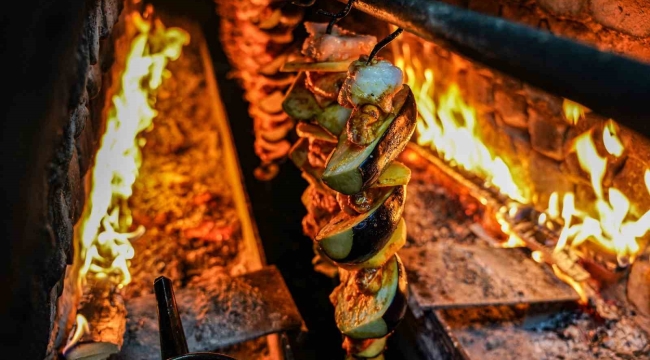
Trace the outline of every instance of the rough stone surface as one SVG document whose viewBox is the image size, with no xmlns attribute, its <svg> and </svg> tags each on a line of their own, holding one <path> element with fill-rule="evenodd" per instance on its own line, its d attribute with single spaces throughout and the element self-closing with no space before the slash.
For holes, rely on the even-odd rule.
<svg viewBox="0 0 650 360">
<path fill-rule="evenodd" d="M 630 154 L 626 160 L 621 170 L 613 179 L 612 185 L 618 189 L 631 200 L 632 198 L 634 204 L 631 209 L 632 213 L 637 216 L 642 216 L 650 207 L 650 194 L 646 188 L 644 178 L 645 170 L 649 168 L 648 163 L 636 157 L 636 154 Z"/>
<path fill-rule="evenodd" d="M 468 6 L 469 9 L 486 14 L 491 15 L 497 16 L 499 13 L 500 5 L 497 0 L 470 0 Z"/>
<path fill-rule="evenodd" d="M 501 117 L 506 124 L 516 128 L 524 129 L 528 127 L 527 103 L 524 96 L 507 92 L 502 88 L 500 87 L 495 89 L 494 96 L 495 106 L 501 115 Z"/>
<path fill-rule="evenodd" d="M 89 115 L 89 111 L 86 104 L 87 102 L 87 96 L 83 96 L 80 102 L 77 106 L 71 113 L 71 121 L 74 125 L 75 132 L 73 137 L 77 140 L 82 133 L 85 127 L 88 120 Z"/>
<path fill-rule="evenodd" d="M 84 174 L 89 168 L 91 164 L 95 149 L 96 149 L 98 142 L 95 136 L 92 121 L 88 121 L 81 134 L 75 143 L 78 155 L 80 173 Z"/>
<path fill-rule="evenodd" d="M 86 86 L 87 92 L 89 99 L 94 99 L 99 93 L 101 89 L 102 85 L 102 74 L 100 64 L 96 64 L 89 67 L 88 69 Z"/>
<path fill-rule="evenodd" d="M 640 259 L 633 264 L 630 273 L 628 280 L 627 292 L 627 296 L 630 302 L 636 307 L 639 312 L 647 317 L 650 317 L 650 261 L 647 259 Z"/>
<path fill-rule="evenodd" d="M 574 185 L 561 170 L 560 163 L 533 151 L 530 160 L 531 160 L 529 170 L 531 183 L 534 192 L 537 196 L 535 203 L 542 205 L 548 204 L 549 196 L 554 192 L 561 194 L 574 191 Z"/>
<path fill-rule="evenodd" d="M 467 78 L 467 84 L 469 87 L 467 90 L 468 98 L 469 103 L 489 106 L 494 103 L 493 82 L 488 78 L 475 71 L 468 71 Z"/>
<path fill-rule="evenodd" d="M 561 16 L 574 16 L 580 13 L 580 12 L 587 1 L 585 0 L 538 0 L 541 7 L 547 10 L 556 15 Z"/>
<path fill-rule="evenodd" d="M 565 136 L 568 126 L 566 122 L 562 122 L 555 120 L 546 114 L 542 113 L 535 109 L 529 108 L 528 112 L 529 116 L 529 121 L 528 126 L 531 139 L 531 146 L 537 151 L 553 159 L 560 161 L 564 159 L 564 144 Z"/>
<path fill-rule="evenodd" d="M 590 11 L 593 17 L 600 23 L 606 26 L 633 36 L 644 37 L 650 36 L 650 9 L 646 0 L 590 0 Z"/>
</svg>

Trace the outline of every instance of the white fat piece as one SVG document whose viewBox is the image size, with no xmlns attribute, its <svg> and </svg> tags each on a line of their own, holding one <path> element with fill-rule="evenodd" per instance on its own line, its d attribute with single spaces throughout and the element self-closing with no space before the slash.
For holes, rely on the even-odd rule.
<svg viewBox="0 0 650 360">
<path fill-rule="evenodd" d="M 302 53 L 318 62 L 335 62 L 355 59 L 364 54 L 368 54 L 377 42 L 376 36 L 364 35 L 358 35 L 353 32 L 345 30 L 337 26 L 333 26 L 331 34 L 326 34 L 328 23 L 323 23 L 305 22 L 305 28 L 310 35 L 303 44 Z"/>
<path fill-rule="evenodd" d="M 371 104 L 376 105 L 381 108 L 384 113 L 389 113 L 392 109 L 392 97 L 401 89 L 403 82 L 403 75 L 402 71 L 387 60 L 375 60 L 374 58 L 368 66 L 364 56 L 350 65 L 347 76 L 340 91 L 338 101 L 342 106 L 351 107 L 357 107 L 364 104 Z"/>
</svg>

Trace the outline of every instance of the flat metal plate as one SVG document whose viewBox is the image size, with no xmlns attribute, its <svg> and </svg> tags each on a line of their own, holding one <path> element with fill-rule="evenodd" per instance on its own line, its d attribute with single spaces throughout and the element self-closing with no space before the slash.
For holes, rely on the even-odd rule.
<svg viewBox="0 0 650 360">
<path fill-rule="evenodd" d="M 273 333 L 304 330 L 304 322 L 278 269 L 273 266 L 268 266 L 260 270 L 236 277 L 216 276 L 212 278 L 206 277 L 204 282 L 189 285 L 175 292 L 175 296 L 190 352 L 211 351 Z M 155 297 L 151 294 L 130 300 L 127 304 L 127 330 L 123 347 L 118 357 L 120 359 L 158 360 L 160 356 L 157 310 Z"/>
<path fill-rule="evenodd" d="M 410 288 L 415 301 L 421 310 L 498 305 L 512 305 L 526 303 L 559 302 L 572 302 L 579 299 L 578 294 L 569 286 L 557 278 L 547 265 L 537 263 L 518 249 L 493 248 L 477 245 L 463 245 L 449 241 L 428 242 L 422 246 L 405 248 L 400 251 L 408 276 Z"/>
</svg>

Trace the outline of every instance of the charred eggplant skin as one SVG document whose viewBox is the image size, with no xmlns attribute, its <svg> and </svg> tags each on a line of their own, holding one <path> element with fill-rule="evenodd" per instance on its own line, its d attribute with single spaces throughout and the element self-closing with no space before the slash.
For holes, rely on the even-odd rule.
<svg viewBox="0 0 650 360">
<path fill-rule="evenodd" d="M 404 317 L 407 309 L 409 292 L 408 291 L 408 286 L 406 270 L 401 260 L 397 254 L 395 254 L 398 266 L 398 286 L 394 297 L 389 307 L 382 317 L 386 323 L 390 334 L 392 332 Z"/>
<path fill-rule="evenodd" d="M 297 77 L 285 96 L 282 105 L 283 110 L 292 118 L 299 120 L 310 120 L 323 111 L 313 94 L 305 87 L 306 76 L 304 72 L 301 72 Z"/>
<path fill-rule="evenodd" d="M 387 166 L 402 152 L 415 130 L 417 117 L 417 109 L 413 93 L 407 85 L 403 85 L 402 90 L 394 97 L 394 112 L 389 114 L 382 127 L 386 130 L 381 130 L 379 137 L 367 146 L 359 147 L 349 142 L 345 133 L 341 134 L 337 147 L 329 157 L 323 177 L 323 182 L 333 190 L 349 196 L 371 187 L 378 179 Z"/>
<path fill-rule="evenodd" d="M 329 259 L 336 263 L 352 265 L 361 263 L 369 259 L 382 250 L 389 240 L 392 234 L 397 228 L 403 212 L 406 195 L 406 186 L 395 186 L 390 195 L 375 211 L 362 221 L 351 228 L 352 236 L 350 240 L 352 244 L 348 255 L 340 259 Z M 322 252 L 329 257 L 328 251 L 321 247 Z"/>
<path fill-rule="evenodd" d="M 394 160 L 404 149 L 412 136 L 415 130 L 417 118 L 417 107 L 413 92 L 407 85 L 402 85 L 408 88 L 408 94 L 404 103 L 397 116 L 382 137 L 382 139 L 377 145 L 368 158 L 360 166 L 363 182 L 362 190 L 370 187 L 379 177 L 388 164 Z"/>
<path fill-rule="evenodd" d="M 353 227 L 353 245 L 349 255 L 346 258 L 336 261 L 342 263 L 353 264 L 360 263 L 369 259 L 383 248 L 390 238 L 390 236 L 395 230 L 401 218 L 403 211 L 406 194 L 406 186 L 396 186 L 392 195 L 380 206 L 374 214 L 357 225 Z M 378 223 L 386 223 L 385 227 L 381 225 L 377 226 Z"/>
</svg>

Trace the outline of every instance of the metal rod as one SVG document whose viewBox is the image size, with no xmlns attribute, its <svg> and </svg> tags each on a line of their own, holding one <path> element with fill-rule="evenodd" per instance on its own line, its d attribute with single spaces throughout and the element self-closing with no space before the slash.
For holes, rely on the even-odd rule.
<svg viewBox="0 0 650 360">
<path fill-rule="evenodd" d="M 650 136 L 649 106 L 650 86 L 650 65 L 622 56 L 607 52 L 527 26 L 515 23 L 496 17 L 481 14 L 433 0 L 356 0 L 355 7 L 382 20 L 389 22 L 424 39 L 438 43 L 464 56 L 554 94 L 580 103 L 601 115 L 613 118 L 621 124 L 646 136 Z"/>
<path fill-rule="evenodd" d="M 186 354 L 189 352 L 179 313 L 176 304 L 172 283 L 170 279 L 161 275 L 154 282 L 154 290 L 157 302 L 158 309 L 159 329 L 160 336 L 161 356 L 163 360 Z"/>
</svg>

